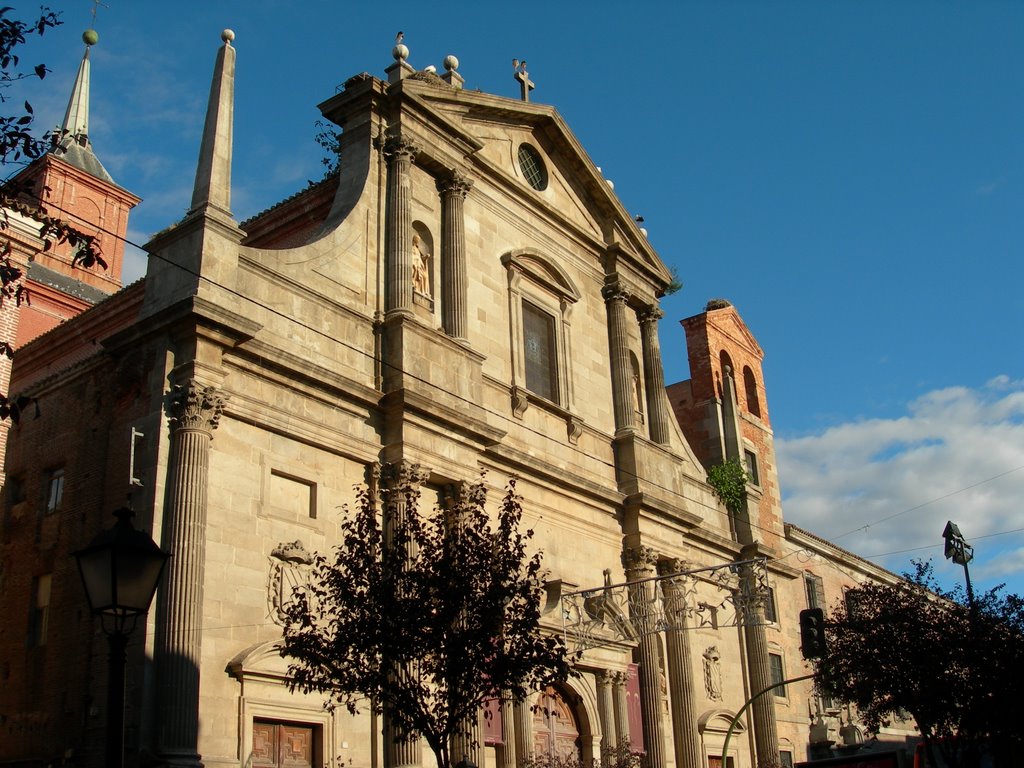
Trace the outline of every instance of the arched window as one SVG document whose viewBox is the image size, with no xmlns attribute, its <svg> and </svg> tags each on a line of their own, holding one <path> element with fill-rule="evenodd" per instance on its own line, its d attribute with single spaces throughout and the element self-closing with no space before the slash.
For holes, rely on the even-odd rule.
<svg viewBox="0 0 1024 768">
<path fill-rule="evenodd" d="M 757 382 L 752 369 L 748 366 L 744 366 L 743 373 L 744 388 L 746 397 L 747 409 L 751 414 L 760 417 L 761 413 L 757 389 Z"/>
<path fill-rule="evenodd" d="M 734 370 L 731 358 L 725 350 L 720 351 L 720 371 L 721 379 L 719 382 L 719 397 L 724 397 L 725 389 L 725 378 L 730 375 L 731 375 Z"/>
</svg>

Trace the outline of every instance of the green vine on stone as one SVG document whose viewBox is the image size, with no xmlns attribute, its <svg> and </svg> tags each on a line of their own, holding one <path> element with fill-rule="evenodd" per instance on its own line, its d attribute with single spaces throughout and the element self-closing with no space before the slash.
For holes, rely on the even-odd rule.
<svg viewBox="0 0 1024 768">
<path fill-rule="evenodd" d="M 737 514 L 743 510 L 746 500 L 746 485 L 750 478 L 745 468 L 735 459 L 731 459 L 721 464 L 710 467 L 707 474 L 707 478 L 716 495 L 730 513 Z"/>
</svg>

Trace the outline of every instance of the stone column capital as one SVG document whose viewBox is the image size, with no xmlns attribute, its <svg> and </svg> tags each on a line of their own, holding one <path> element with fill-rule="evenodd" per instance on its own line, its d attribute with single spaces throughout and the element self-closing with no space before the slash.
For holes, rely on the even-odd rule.
<svg viewBox="0 0 1024 768">
<path fill-rule="evenodd" d="M 657 562 L 657 554 L 653 548 L 641 545 L 634 547 L 628 547 L 623 550 L 621 557 L 623 566 L 627 573 L 649 573 L 653 571 Z"/>
<path fill-rule="evenodd" d="M 684 572 L 690 568 L 691 564 L 683 558 L 671 557 L 661 557 L 657 563 L 657 571 L 659 576 L 669 576 Z"/>
<path fill-rule="evenodd" d="M 212 385 L 203 385 L 192 378 L 183 384 L 176 384 L 168 395 L 167 409 L 172 432 L 184 429 L 190 429 L 211 432 L 217 428 L 228 396 Z"/>
<path fill-rule="evenodd" d="M 608 304 L 619 302 L 624 304 L 629 301 L 630 296 L 629 292 L 619 283 L 614 283 L 603 286 L 601 292 L 604 299 Z"/>
<path fill-rule="evenodd" d="M 426 483 L 429 478 L 429 472 L 419 464 L 405 461 L 390 463 L 384 463 L 380 468 L 380 478 L 382 494 L 387 498 L 403 488 L 408 487 L 419 487 Z"/>
<path fill-rule="evenodd" d="M 412 140 L 398 135 L 386 135 L 382 143 L 382 150 L 386 158 L 391 161 L 395 161 L 404 159 L 411 160 L 422 151 L 420 146 Z"/>
<path fill-rule="evenodd" d="M 453 170 L 437 180 L 436 185 L 439 192 L 443 196 L 460 197 L 464 199 L 473 185 L 473 181 L 469 177 L 457 170 Z"/>
<path fill-rule="evenodd" d="M 642 309 L 639 313 L 639 320 L 642 327 L 646 328 L 652 326 L 656 326 L 657 322 L 663 318 L 665 313 L 661 308 L 655 305 L 651 305 Z"/>
</svg>

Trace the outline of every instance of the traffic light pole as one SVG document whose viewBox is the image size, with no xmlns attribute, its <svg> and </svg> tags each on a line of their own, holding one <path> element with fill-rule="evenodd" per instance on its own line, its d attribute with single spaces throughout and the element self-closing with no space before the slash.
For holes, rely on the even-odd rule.
<svg viewBox="0 0 1024 768">
<path fill-rule="evenodd" d="M 765 688 L 748 699 L 746 702 L 732 719 L 726 733 L 722 749 L 722 761 L 723 766 L 727 764 L 728 760 L 728 746 L 734 729 L 744 714 L 753 702 L 763 695 L 781 686 L 814 678 L 816 673 L 809 674 L 785 680 L 775 683 Z"/>
</svg>

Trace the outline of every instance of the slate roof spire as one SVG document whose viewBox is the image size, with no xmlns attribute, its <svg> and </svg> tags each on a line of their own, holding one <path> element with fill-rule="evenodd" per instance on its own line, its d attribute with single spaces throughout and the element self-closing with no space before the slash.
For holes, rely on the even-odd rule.
<svg viewBox="0 0 1024 768">
<path fill-rule="evenodd" d="M 86 47 L 75 81 L 61 128 L 63 137 L 52 153 L 83 171 L 110 183 L 115 183 L 94 153 L 88 137 L 89 126 L 90 78 L 90 49 L 98 42 L 99 36 L 95 30 L 89 29 L 83 33 L 82 38 Z"/>
</svg>

